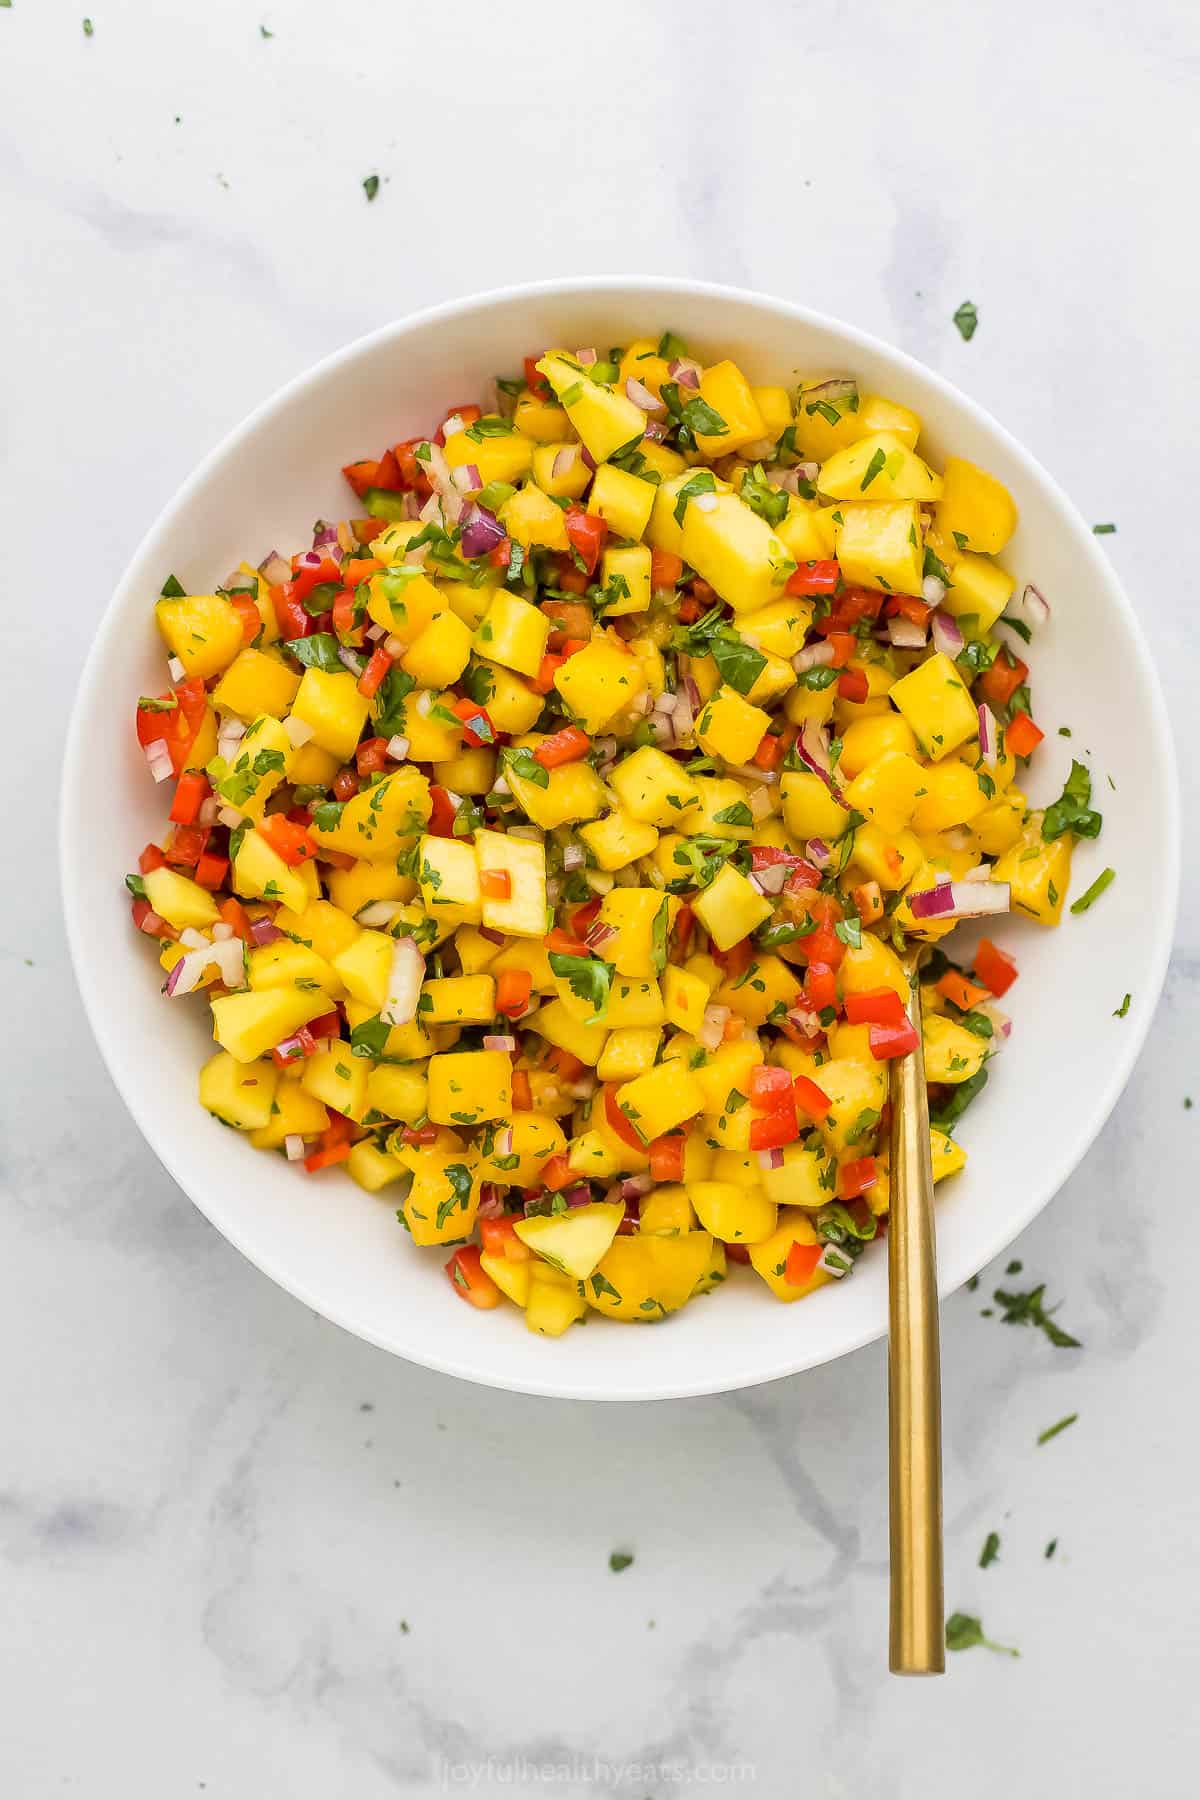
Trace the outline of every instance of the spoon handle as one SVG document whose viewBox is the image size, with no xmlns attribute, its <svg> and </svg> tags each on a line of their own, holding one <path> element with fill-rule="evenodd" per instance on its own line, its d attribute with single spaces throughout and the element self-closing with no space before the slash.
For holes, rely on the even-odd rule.
<svg viewBox="0 0 1200 1800">
<path fill-rule="evenodd" d="M 892 1062 L 891 1187 L 888 1233 L 889 1289 L 890 1611 L 890 1669 L 897 1674 L 942 1673 L 945 1665 L 944 1636 L 939 1319 L 936 1277 L 933 1195 L 927 1091 L 923 1063 L 920 989 L 915 962 L 910 969 L 909 1017 L 919 1036 L 916 1050 Z"/>
</svg>

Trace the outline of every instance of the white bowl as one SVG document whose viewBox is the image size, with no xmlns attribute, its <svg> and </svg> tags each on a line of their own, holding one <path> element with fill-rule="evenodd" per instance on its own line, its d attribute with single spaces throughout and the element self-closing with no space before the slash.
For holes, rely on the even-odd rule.
<svg viewBox="0 0 1200 1800">
<path fill-rule="evenodd" d="M 92 1028 L 124 1101 L 163 1164 L 216 1227 L 257 1266 L 311 1308 L 382 1348 L 459 1377 L 530 1393 L 607 1400 L 653 1399 L 735 1389 L 815 1366 L 878 1337 L 886 1328 L 886 1254 L 873 1248 L 849 1278 L 792 1307 L 777 1304 L 748 1269 L 668 1322 L 638 1330 L 597 1318 L 553 1342 L 528 1333 L 514 1308 L 479 1314 L 454 1299 L 436 1252 L 416 1251 L 394 1217 L 394 1203 L 368 1196 L 337 1172 L 314 1180 L 251 1147 L 198 1108 L 195 1073 L 210 1048 L 204 1007 L 164 1003 L 152 946 L 131 928 L 123 878 L 143 844 L 163 831 L 165 796 L 149 779 L 132 730 L 136 696 L 162 687 L 163 653 L 150 610 L 167 573 L 176 572 L 190 590 L 207 591 L 242 559 L 308 544 L 313 519 L 348 512 L 340 465 L 430 427 L 451 403 L 481 398 L 492 375 L 520 369 L 522 355 L 551 342 L 609 344 L 673 328 L 701 355 L 730 354 L 758 381 L 792 383 L 803 372 L 849 373 L 921 414 L 927 455 L 963 454 L 994 472 L 1016 495 L 1021 525 L 1005 557 L 1020 581 L 1034 579 L 1053 604 L 1052 621 L 1032 645 L 1035 713 L 1047 733 L 1030 787 L 1040 802 L 1056 794 L 1073 755 L 1088 755 L 1105 824 L 1101 841 L 1077 848 L 1073 894 L 1111 864 L 1118 879 L 1093 910 L 1050 933 L 1015 919 L 997 934 L 1018 956 L 1021 977 L 1006 1000 L 1014 1035 L 960 1131 L 969 1167 L 939 1191 L 939 1286 L 950 1292 L 1004 1248 L 1061 1187 L 1093 1141 L 1121 1093 L 1148 1029 L 1168 961 L 1179 879 L 1177 779 L 1163 701 L 1133 610 L 1081 516 L 1036 462 L 979 407 L 911 359 L 848 327 L 771 298 L 698 283 L 614 277 L 549 283 L 448 303 L 362 339 L 293 382 L 224 441 L 189 480 L 143 541 L 99 628 L 77 696 L 65 760 L 62 817 L 63 893 L 71 950 Z M 1127 1018 L 1112 1017 L 1127 990 L 1134 998 Z"/>
</svg>

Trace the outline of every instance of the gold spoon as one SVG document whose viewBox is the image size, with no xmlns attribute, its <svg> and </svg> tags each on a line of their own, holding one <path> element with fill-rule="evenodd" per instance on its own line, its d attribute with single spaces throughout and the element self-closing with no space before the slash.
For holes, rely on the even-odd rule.
<svg viewBox="0 0 1200 1800">
<path fill-rule="evenodd" d="M 905 959 L 910 985 L 908 1015 L 919 1036 L 916 1050 L 892 1061 L 890 1203 L 888 1231 L 889 1295 L 890 1608 L 890 1669 L 896 1674 L 929 1674 L 945 1672 L 944 1629 L 939 1325 L 928 1104 L 923 1060 L 918 948 Z"/>
</svg>

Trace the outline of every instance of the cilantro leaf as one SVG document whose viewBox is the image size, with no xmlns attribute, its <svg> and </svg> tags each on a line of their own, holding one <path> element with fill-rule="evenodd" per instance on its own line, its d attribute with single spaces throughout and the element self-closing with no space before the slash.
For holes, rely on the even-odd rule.
<svg viewBox="0 0 1200 1800">
<path fill-rule="evenodd" d="M 1085 766 L 1074 759 L 1062 793 L 1059 799 L 1046 809 L 1042 825 L 1042 838 L 1049 843 L 1069 831 L 1077 837 L 1097 838 L 1102 828 L 1102 816 L 1091 808 L 1091 775 Z"/>
<path fill-rule="evenodd" d="M 374 699 L 374 727 L 376 735 L 385 738 L 404 734 L 407 722 L 405 700 L 416 684 L 412 676 L 394 664 L 388 671 L 378 689 Z"/>
<path fill-rule="evenodd" d="M 501 762 L 506 772 L 543 789 L 549 786 L 549 772 L 534 756 L 533 752 L 527 747 L 504 746 L 501 751 Z"/>
<path fill-rule="evenodd" d="M 967 300 L 960 304 L 953 315 L 953 321 L 957 327 L 964 341 L 970 341 L 974 335 L 978 324 L 977 308 L 973 302 Z"/>
<path fill-rule="evenodd" d="M 614 970 L 613 965 L 599 958 L 583 957 L 551 951 L 548 958 L 552 971 L 566 981 L 572 993 L 592 1006 L 593 1014 L 585 1023 L 592 1025 L 602 1022 L 607 1010 Z"/>
<path fill-rule="evenodd" d="M 306 668 L 314 668 L 330 673 L 346 672 L 338 654 L 338 641 L 331 633 L 316 633 L 305 637 L 285 641 L 284 647 Z"/>
<path fill-rule="evenodd" d="M 679 489 L 675 498 L 674 517 L 676 524 L 682 527 L 688 503 L 699 494 L 713 494 L 717 491 L 715 477 L 711 470 L 703 469 L 693 474 Z"/>
<path fill-rule="evenodd" d="M 946 1648 L 951 1651 L 958 1651 L 981 1646 L 1002 1654 L 1018 1657 L 1021 1653 L 1015 1648 L 994 1643 L 985 1636 L 979 1618 L 956 1612 L 947 1619 L 945 1630 Z"/>
<path fill-rule="evenodd" d="M 788 495 L 785 491 L 772 487 L 766 480 L 762 463 L 758 463 L 744 474 L 740 490 L 740 498 L 759 516 L 773 527 L 782 522 L 788 511 Z"/>
</svg>

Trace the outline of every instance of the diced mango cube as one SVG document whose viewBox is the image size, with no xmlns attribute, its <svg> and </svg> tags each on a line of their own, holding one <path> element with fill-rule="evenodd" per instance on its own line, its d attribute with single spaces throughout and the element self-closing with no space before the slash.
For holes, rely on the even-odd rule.
<svg viewBox="0 0 1200 1800">
<path fill-rule="evenodd" d="M 506 1119 L 512 1112 L 512 1063 L 504 1051 L 479 1050 L 433 1055 L 428 1063 L 428 1116 L 435 1123 L 473 1126 L 487 1120 Z"/>
<path fill-rule="evenodd" d="M 292 716 L 310 725 L 316 742 L 344 761 L 349 760 L 353 755 L 370 711 L 369 701 L 358 692 L 356 678 L 350 672 L 332 673 L 309 667 L 301 679 L 292 707 Z"/>
<path fill-rule="evenodd" d="M 702 891 L 693 903 L 693 909 L 719 950 L 726 951 L 771 917 L 771 905 L 740 871 L 727 861 L 710 885 Z"/>
<path fill-rule="evenodd" d="M 602 638 L 593 638 L 586 648 L 567 659 L 555 672 L 554 684 L 572 714 L 588 734 L 601 733 L 616 715 L 639 698 L 646 688 L 646 680 L 639 662 L 625 650 Z"/>
<path fill-rule="evenodd" d="M 649 521 L 656 493 L 656 486 L 625 470 L 604 463 L 596 472 L 587 504 L 588 512 L 604 519 L 616 537 L 640 540 Z"/>
<path fill-rule="evenodd" d="M 896 682 L 890 689 L 890 699 L 905 717 L 930 760 L 937 762 L 978 734 L 978 712 L 975 702 L 950 658 L 942 652 L 937 652 Z"/>
<path fill-rule="evenodd" d="M 946 459 L 942 497 L 936 508 L 935 518 L 938 531 L 964 551 L 995 554 L 1004 549 L 1016 528 L 1017 510 L 1011 493 L 994 476 L 963 458 L 951 456 Z"/>
<path fill-rule="evenodd" d="M 751 760 L 770 723 L 769 715 L 759 707 L 753 705 L 732 687 L 723 685 L 705 707 L 696 725 L 697 740 L 706 754 L 717 756 L 732 764 L 745 764 Z"/>
<path fill-rule="evenodd" d="M 836 553 L 846 583 L 914 595 L 922 594 L 924 558 L 919 519 L 920 505 L 918 501 L 874 502 L 839 502 L 832 515 L 836 526 Z"/>
</svg>

